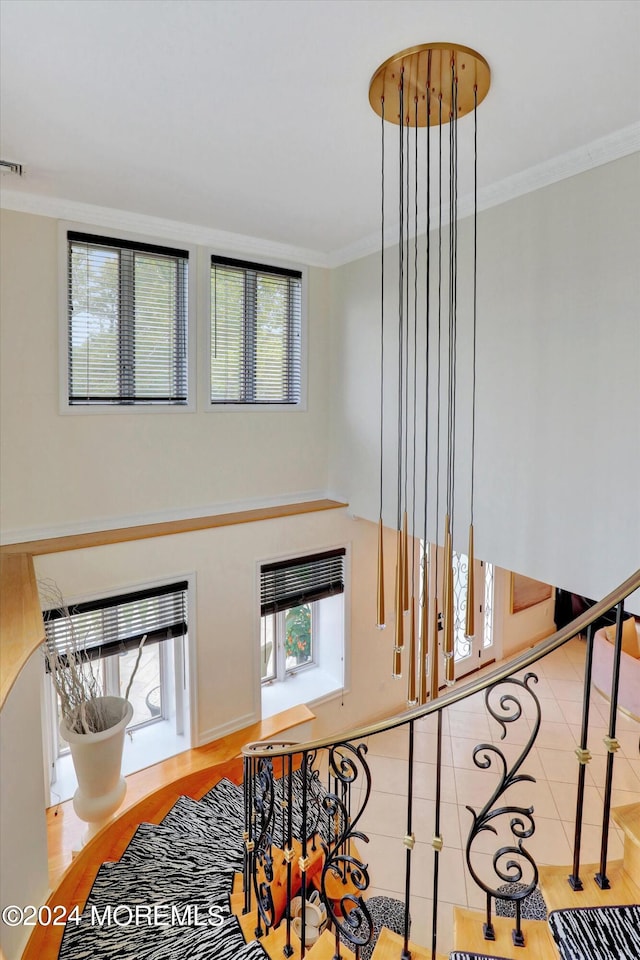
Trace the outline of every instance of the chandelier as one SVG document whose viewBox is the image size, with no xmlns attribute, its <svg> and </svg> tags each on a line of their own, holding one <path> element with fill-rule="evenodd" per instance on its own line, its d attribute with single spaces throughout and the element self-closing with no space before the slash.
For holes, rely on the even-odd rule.
<svg viewBox="0 0 640 960">
<path fill-rule="evenodd" d="M 453 544 L 458 476 L 456 431 L 459 379 L 467 376 L 471 383 L 469 472 L 465 479 L 469 498 L 467 583 L 465 637 L 474 635 L 474 506 L 477 300 L 477 108 L 490 88 L 490 68 L 481 54 L 459 44 L 435 43 L 414 46 L 389 58 L 376 71 L 370 83 L 369 102 L 381 121 L 381 243 L 380 462 L 377 585 L 377 626 L 385 627 L 383 492 L 388 496 L 385 463 L 392 458 L 394 467 L 391 496 L 395 501 L 396 548 L 395 553 L 393 677 L 407 677 L 407 702 L 412 705 L 438 696 L 440 632 L 447 685 L 454 681 L 454 619 Z M 458 123 L 469 113 L 473 119 L 473 238 L 470 264 L 458 258 Z M 392 199 L 384 164 L 390 148 L 385 142 L 385 126 L 390 123 L 399 129 L 391 144 L 397 168 Z M 398 221 L 397 250 L 385 252 L 385 219 L 391 204 Z M 459 277 L 467 267 L 471 276 L 471 303 L 459 303 Z M 471 364 L 461 368 L 459 336 L 471 338 Z M 384 413 L 394 403 L 394 436 L 390 443 Z M 427 519 L 435 530 L 434 561 L 429 560 Z M 435 582 L 433 606 L 429 611 L 429 580 Z M 390 274 L 394 283 L 393 304 L 387 294 Z M 391 343 L 391 360 L 384 356 Z"/>
</svg>

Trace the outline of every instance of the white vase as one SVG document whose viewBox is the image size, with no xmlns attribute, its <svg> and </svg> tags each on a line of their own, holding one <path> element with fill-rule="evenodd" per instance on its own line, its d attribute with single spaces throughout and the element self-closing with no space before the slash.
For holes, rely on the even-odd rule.
<svg viewBox="0 0 640 960">
<path fill-rule="evenodd" d="M 126 792 L 126 782 L 121 774 L 121 769 L 125 732 L 133 714 L 133 707 L 129 701 L 119 697 L 108 696 L 95 699 L 102 714 L 106 713 L 108 728 L 96 733 L 77 733 L 69 729 L 62 720 L 60 727 L 61 736 L 69 744 L 79 787 L 73 796 L 73 807 L 79 818 L 88 823 L 89 827 L 83 838 L 83 843 L 100 830 L 123 802 Z"/>
</svg>

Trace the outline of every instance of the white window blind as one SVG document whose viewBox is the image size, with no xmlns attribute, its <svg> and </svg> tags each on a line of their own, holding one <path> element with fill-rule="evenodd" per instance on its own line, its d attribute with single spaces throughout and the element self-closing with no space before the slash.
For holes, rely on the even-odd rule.
<svg viewBox="0 0 640 960">
<path fill-rule="evenodd" d="M 89 659 L 110 655 L 137 648 L 143 636 L 147 636 L 144 647 L 183 635 L 187 633 L 187 581 L 78 604 L 67 612 L 59 610 L 44 611 L 46 643 L 62 656 L 76 649 Z"/>
<path fill-rule="evenodd" d="M 299 403 L 301 391 L 301 272 L 214 256 L 211 267 L 211 391 L 210 398 L 212 403 L 242 404 Z"/>
<path fill-rule="evenodd" d="M 339 594 L 344 592 L 344 565 L 345 547 L 322 553 L 261 565 L 261 614 L 263 615 L 289 609 L 296 606 Z"/>
<path fill-rule="evenodd" d="M 187 404 L 187 303 L 188 251 L 73 232 L 68 232 L 68 341 L 69 401 L 70 405 Z"/>
</svg>

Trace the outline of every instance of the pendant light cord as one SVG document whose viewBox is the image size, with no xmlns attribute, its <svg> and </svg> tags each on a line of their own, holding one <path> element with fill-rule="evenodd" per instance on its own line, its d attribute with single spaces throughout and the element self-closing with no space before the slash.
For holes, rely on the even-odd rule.
<svg viewBox="0 0 640 960">
<path fill-rule="evenodd" d="M 472 525 L 474 521 L 474 494 L 475 472 L 475 437 L 476 415 L 476 364 L 477 342 L 477 211 L 478 207 L 477 172 L 477 84 L 474 88 L 474 224 L 473 231 L 474 235 L 473 246 L 473 343 L 472 348 L 473 352 L 472 363 L 472 426 L 471 449 L 471 488 L 470 521 Z"/>
<path fill-rule="evenodd" d="M 402 118 L 404 114 L 404 71 L 402 71 L 400 80 L 399 91 L 400 118 L 399 131 L 399 273 L 398 318 L 399 335 L 398 340 L 398 439 L 397 490 L 397 528 L 401 530 L 402 518 L 402 472 L 403 450 L 403 368 L 404 346 L 403 298 L 404 286 L 404 262 L 403 258 L 404 248 L 404 170 L 403 127 Z"/>
<path fill-rule="evenodd" d="M 380 461 L 379 484 L 379 519 L 382 520 L 383 510 L 383 460 L 384 448 L 383 444 L 384 432 L 384 312 L 384 257 L 385 221 L 384 216 L 385 194 L 385 135 L 384 96 L 381 100 L 381 288 L 380 292 L 381 314 L 380 387 Z"/>
</svg>

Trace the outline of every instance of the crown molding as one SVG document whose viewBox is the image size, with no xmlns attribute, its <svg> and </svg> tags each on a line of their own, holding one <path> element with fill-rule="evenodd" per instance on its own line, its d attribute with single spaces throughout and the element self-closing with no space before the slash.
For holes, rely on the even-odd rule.
<svg viewBox="0 0 640 960">
<path fill-rule="evenodd" d="M 380 250 L 380 236 L 377 232 L 330 253 L 138 213 L 16 190 L 3 189 L 0 194 L 0 207 L 12 210 L 152 236 L 163 239 L 212 247 L 259 258 L 287 261 L 323 268 L 336 268 Z M 552 158 L 484 188 L 478 192 L 478 210 L 485 210 L 602 165 L 640 151 L 640 121 L 574 150 Z M 461 219 L 473 213 L 473 196 L 465 195 L 458 199 L 458 215 Z M 385 231 L 385 246 L 393 246 L 397 241 L 397 225 L 391 223 Z M 418 225 L 418 233 L 425 233 L 426 221 L 424 216 Z M 448 223 L 448 207 L 442 210 L 444 223 Z"/>
<path fill-rule="evenodd" d="M 576 149 L 564 153 L 479 190 L 478 195 L 478 210 L 485 210 L 613 161 L 640 151 L 640 121 Z M 331 253 L 328 258 L 328 267 L 333 268 L 344 265 L 380 250 L 380 234 L 373 234 Z M 473 213 L 473 195 L 467 194 L 458 199 L 458 218 L 462 219 Z M 396 246 L 398 226 L 392 223 L 385 231 L 385 246 Z M 418 224 L 418 234 L 426 233 L 426 219 L 424 215 Z M 447 204 L 442 211 L 443 223 L 449 223 L 449 209 Z M 431 210 L 432 223 L 438 212 L 437 207 Z"/>
<path fill-rule="evenodd" d="M 37 215 L 151 236 L 162 239 L 217 248 L 229 253 L 236 253 L 267 260 L 284 261 L 318 267 L 327 267 L 329 257 L 322 252 L 306 248 L 214 229 L 202 226 L 149 215 L 18 190 L 4 189 L 0 192 L 0 207 L 18 212 Z"/>
</svg>

